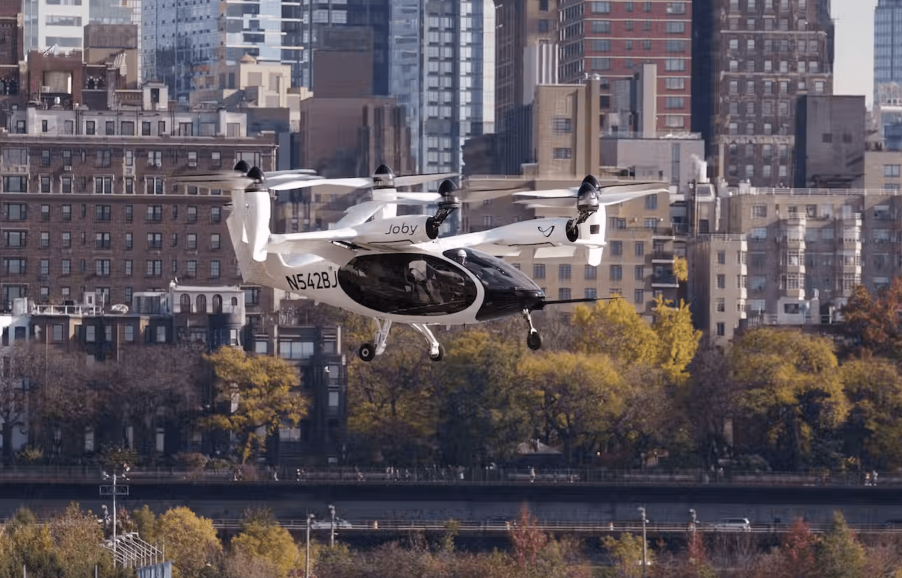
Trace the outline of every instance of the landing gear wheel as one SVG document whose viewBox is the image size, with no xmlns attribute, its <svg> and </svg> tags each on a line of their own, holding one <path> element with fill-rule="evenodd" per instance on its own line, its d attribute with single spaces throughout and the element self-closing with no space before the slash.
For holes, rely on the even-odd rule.
<svg viewBox="0 0 902 578">
<path fill-rule="evenodd" d="M 444 348 L 440 343 L 438 351 L 435 355 L 430 354 L 430 360 L 437 362 L 442 360 L 444 356 L 445 352 Z"/>
<path fill-rule="evenodd" d="M 530 349 L 535 350 L 539 350 L 542 345 L 542 340 L 541 336 L 537 331 L 533 330 L 528 334 L 527 339 L 527 344 Z"/>
<path fill-rule="evenodd" d="M 376 355 L 376 351 L 375 347 L 371 344 L 368 343 L 361 346 L 358 352 L 360 359 L 366 362 L 370 362 L 374 359 Z"/>
</svg>

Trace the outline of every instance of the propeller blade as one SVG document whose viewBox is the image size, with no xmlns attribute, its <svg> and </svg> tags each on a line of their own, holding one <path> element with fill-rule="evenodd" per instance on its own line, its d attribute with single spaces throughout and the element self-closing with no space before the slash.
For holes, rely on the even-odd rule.
<svg viewBox="0 0 902 578">
<path fill-rule="evenodd" d="M 459 177 L 459 173 L 445 173 L 443 174 L 424 174 L 420 175 L 398 176 L 394 177 L 394 182 L 396 186 L 401 187 L 412 186 L 420 184 Z"/>
<path fill-rule="evenodd" d="M 575 198 L 550 198 L 548 199 L 523 199 L 515 200 L 513 204 L 523 205 L 527 205 L 528 208 L 575 208 Z"/>
<path fill-rule="evenodd" d="M 314 187 L 324 187 L 330 189 L 338 189 L 343 192 L 349 189 L 355 189 L 365 187 L 370 185 L 369 179 L 358 178 L 354 179 L 325 179 L 317 176 L 301 177 L 297 175 L 285 175 L 281 177 L 275 177 L 266 181 L 266 186 L 270 189 L 275 191 Z"/>
<path fill-rule="evenodd" d="M 569 189 L 558 189 L 534 191 L 526 191 L 514 193 L 514 197 L 526 197 L 526 196 L 542 198 L 577 198 L 578 194 L 578 188 L 571 188 Z"/>
</svg>

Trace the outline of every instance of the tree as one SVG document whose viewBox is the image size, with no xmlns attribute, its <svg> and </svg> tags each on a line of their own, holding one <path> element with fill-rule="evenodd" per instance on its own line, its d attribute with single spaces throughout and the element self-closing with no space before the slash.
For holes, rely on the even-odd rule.
<svg viewBox="0 0 902 578">
<path fill-rule="evenodd" d="M 882 289 L 875 295 L 870 294 L 865 286 L 860 285 L 855 287 L 842 311 L 845 322 L 843 327 L 847 334 L 858 340 L 862 348 L 867 349 L 878 355 L 886 355 L 897 360 L 902 352 L 902 325 L 899 318 L 902 313 L 902 277 L 895 277 L 889 286 Z"/>
<path fill-rule="evenodd" d="M 564 455 L 572 464 L 575 448 L 581 448 L 584 456 L 598 450 L 609 436 L 613 425 L 618 417 L 622 415 L 627 396 L 626 387 L 607 356 L 555 352 L 541 355 L 526 356 L 521 360 L 519 381 L 531 389 L 536 415 L 535 423 L 540 424 L 544 431 L 546 440 L 556 437 L 564 443 Z"/>
<path fill-rule="evenodd" d="M 10 465 L 13 455 L 13 433 L 15 429 L 26 426 L 27 408 L 27 376 L 29 369 L 32 346 L 32 342 L 17 340 L 10 348 L 7 356 L 3 357 L 0 366 L 0 421 L 2 421 L 2 460 L 5 465 Z"/>
<path fill-rule="evenodd" d="M 825 338 L 806 335 L 798 331 L 755 329 L 742 336 L 732 347 L 730 359 L 733 378 L 742 390 L 739 400 L 746 415 L 759 419 L 765 430 L 759 446 L 773 449 L 772 458 L 788 469 L 797 469 L 810 462 L 814 445 L 844 422 L 848 411 L 848 404 L 839 377 L 838 364 L 831 341 Z"/>
<path fill-rule="evenodd" d="M 160 516 L 155 524 L 156 530 L 157 546 L 164 549 L 168 559 L 172 560 L 174 578 L 199 578 L 207 564 L 215 560 L 222 551 L 222 546 L 211 520 L 196 515 L 187 507 L 178 507 L 169 510 Z"/>
<path fill-rule="evenodd" d="M 638 578 L 642 576 L 643 550 L 643 541 L 641 537 L 628 533 L 622 533 L 617 539 L 612 536 L 605 536 L 600 542 L 616 565 L 618 578 Z M 646 546 L 646 560 L 650 566 L 653 561 L 653 552 Z"/>
<path fill-rule="evenodd" d="M 20 509 L 11 520 L 7 522 L 3 528 L 5 547 L 10 555 L 0 557 L 0 576 L 11 578 L 21 576 L 23 566 L 27 568 L 30 574 L 36 576 L 51 576 L 62 575 L 65 571 L 58 557 L 49 526 L 39 524 L 31 511 L 24 509 Z"/>
<path fill-rule="evenodd" d="M 300 555 L 298 548 L 288 530 L 280 526 L 271 515 L 262 516 L 258 515 L 247 517 L 242 532 L 231 540 L 232 554 L 246 563 L 262 562 L 263 566 L 270 567 L 274 571 L 269 575 L 285 578 L 291 570 L 299 567 Z"/>
<path fill-rule="evenodd" d="M 515 454 L 517 445 L 532 434 L 524 389 L 517 378 L 517 365 L 523 348 L 508 340 L 499 339 L 496 333 L 480 328 L 457 332 L 447 345 L 448 353 L 436 371 L 436 396 L 441 418 L 438 440 L 443 458 L 447 463 L 466 464 L 476 462 L 505 461 Z"/>
<path fill-rule="evenodd" d="M 580 305 L 575 308 L 572 318 L 572 330 L 575 336 L 574 341 L 574 350 L 583 353 L 603 353 L 624 364 L 635 364 L 644 363 L 653 365 L 659 360 L 660 348 L 658 337 L 651 327 L 626 300 L 621 298 L 608 301 L 599 301 L 593 309 Z"/>
<path fill-rule="evenodd" d="M 830 530 L 822 536 L 816 551 L 817 573 L 818 578 L 857 578 L 863 575 L 866 562 L 866 551 L 853 532 L 848 526 L 841 512 L 835 511 L 833 518 L 833 524 Z"/>
<path fill-rule="evenodd" d="M 686 414 L 692 426 L 698 452 L 705 466 L 715 465 L 719 459 L 726 456 L 730 450 L 724 433 L 725 423 L 737 415 L 737 393 L 729 374 L 729 361 L 723 350 L 716 346 L 707 343 L 697 353 L 689 367 L 690 385 L 686 408 Z"/>
<path fill-rule="evenodd" d="M 348 427 L 356 439 L 359 448 L 370 453 L 371 458 L 380 453 L 393 463 L 411 462 L 431 454 L 435 441 L 437 422 L 437 400 L 432 377 L 437 365 L 428 361 L 424 340 L 411 330 L 400 328 L 391 331 L 392 344 L 375 363 L 356 362 L 349 366 L 348 402 L 349 412 Z"/>
<path fill-rule="evenodd" d="M 77 503 L 73 503 L 51 521 L 49 528 L 55 547 L 57 559 L 68 575 L 77 576 L 94 576 L 94 568 L 96 564 L 103 575 L 108 575 L 113 567 L 111 554 L 101 546 L 104 536 L 96 516 L 90 512 L 82 511 Z"/>
<path fill-rule="evenodd" d="M 653 330 L 657 335 L 659 344 L 658 363 L 672 382 L 677 383 L 684 383 L 690 376 L 685 370 L 695 356 L 703 332 L 694 329 L 688 304 L 681 300 L 678 306 L 674 306 L 659 296 L 655 301 Z"/>
<path fill-rule="evenodd" d="M 218 414 L 205 419 L 204 423 L 211 427 L 231 432 L 239 440 L 238 453 L 241 463 L 245 463 L 253 454 L 264 452 L 266 439 L 275 433 L 285 421 L 295 426 L 306 415 L 308 404 L 306 399 L 293 390 L 299 383 L 298 369 L 279 357 L 251 355 L 235 347 L 223 347 L 204 358 L 212 364 L 214 373 L 218 379 L 219 398 L 238 407 L 228 415 Z"/>
<path fill-rule="evenodd" d="M 530 513 L 527 507 L 523 505 L 518 518 L 510 532 L 513 548 L 514 558 L 518 566 L 522 569 L 534 566 L 540 554 L 549 541 L 549 537 L 539 529 L 535 516 Z"/>
<path fill-rule="evenodd" d="M 156 516 L 146 504 L 143 507 L 132 512 L 131 518 L 141 539 L 149 543 L 156 543 L 156 528 L 157 520 Z"/>
<path fill-rule="evenodd" d="M 815 548 L 817 544 L 817 537 L 810 532 L 810 527 L 799 517 L 787 533 L 780 547 L 780 551 L 786 573 L 785 575 L 795 578 L 813 578 L 819 575 L 819 569 L 815 562 Z"/>
<path fill-rule="evenodd" d="M 203 358 L 203 344 L 198 342 L 182 342 L 175 345 L 160 345 L 133 347 L 126 347 L 117 357 L 97 366 L 94 383 L 103 410 L 100 431 L 113 433 L 108 440 L 115 444 L 124 443 L 126 427 L 131 426 L 135 428 L 135 443 L 139 447 L 146 441 L 149 446 L 155 432 L 156 420 L 162 417 L 173 419 L 182 415 L 196 415 L 203 407 L 201 382 L 209 377 L 209 370 Z"/>
<path fill-rule="evenodd" d="M 868 357 L 847 362 L 840 369 L 841 380 L 852 407 L 845 426 L 847 454 L 854 456 L 867 466 L 888 470 L 902 466 L 902 448 L 898 442 L 902 435 L 902 379 L 895 363 L 888 360 Z"/>
</svg>

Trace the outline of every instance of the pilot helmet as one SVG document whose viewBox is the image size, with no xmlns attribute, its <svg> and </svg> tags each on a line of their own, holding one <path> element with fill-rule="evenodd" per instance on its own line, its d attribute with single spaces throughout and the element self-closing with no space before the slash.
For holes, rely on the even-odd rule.
<svg viewBox="0 0 902 578">
<path fill-rule="evenodd" d="M 467 254 L 465 250 L 463 249 L 459 249 L 456 254 L 456 258 L 459 263 L 464 264 L 466 260 Z"/>
</svg>

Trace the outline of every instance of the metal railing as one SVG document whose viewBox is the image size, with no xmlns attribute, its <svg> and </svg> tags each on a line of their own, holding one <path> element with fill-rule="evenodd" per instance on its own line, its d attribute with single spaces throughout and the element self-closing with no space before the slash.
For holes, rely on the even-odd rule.
<svg viewBox="0 0 902 578">
<path fill-rule="evenodd" d="M 458 533 L 506 533 L 516 530 L 518 517 L 514 516 L 509 519 L 493 518 L 486 520 L 375 520 L 345 521 L 341 527 L 336 525 L 335 530 L 343 532 L 365 533 L 376 532 L 439 532 L 448 530 L 452 525 Z M 748 529 L 721 526 L 716 522 L 700 522 L 692 523 L 646 523 L 647 533 L 684 533 L 689 532 L 734 534 L 741 533 L 765 534 L 787 532 L 792 527 L 793 523 L 774 523 L 750 524 Z M 540 531 L 552 533 L 593 534 L 630 532 L 635 533 L 642 532 L 642 521 L 588 520 L 581 521 L 563 520 L 536 520 L 536 526 Z M 902 533 L 902 528 L 891 524 L 848 524 L 856 532 L 896 534 Z M 222 530 L 242 530 L 244 523 L 243 519 L 211 519 L 214 528 Z M 295 520 L 278 520 L 279 525 L 290 531 L 306 531 L 306 519 Z M 831 523 L 807 524 L 811 533 L 825 533 L 833 527 Z M 317 526 L 311 526 L 311 532 L 330 532 L 332 527 L 319 521 Z"/>
<path fill-rule="evenodd" d="M 659 486 L 696 486 L 700 485 L 782 487 L 848 487 L 857 486 L 902 487 L 902 475 L 878 475 L 879 484 L 867 480 L 865 472 L 825 473 L 686 470 L 623 470 L 596 468 L 558 468 L 494 467 L 457 467 L 365 468 L 343 467 L 308 469 L 236 466 L 226 469 L 210 470 L 179 467 L 167 468 L 131 468 L 129 479 L 131 485 L 143 485 L 182 483 L 201 484 L 255 484 L 280 485 L 305 484 L 316 485 L 349 484 L 415 484 L 419 485 L 466 484 L 501 486 L 529 484 L 550 485 L 576 484 L 587 485 Z M 102 476 L 102 466 L 24 466 L 0 467 L 0 484 L 44 483 L 55 484 L 96 484 Z"/>
</svg>

